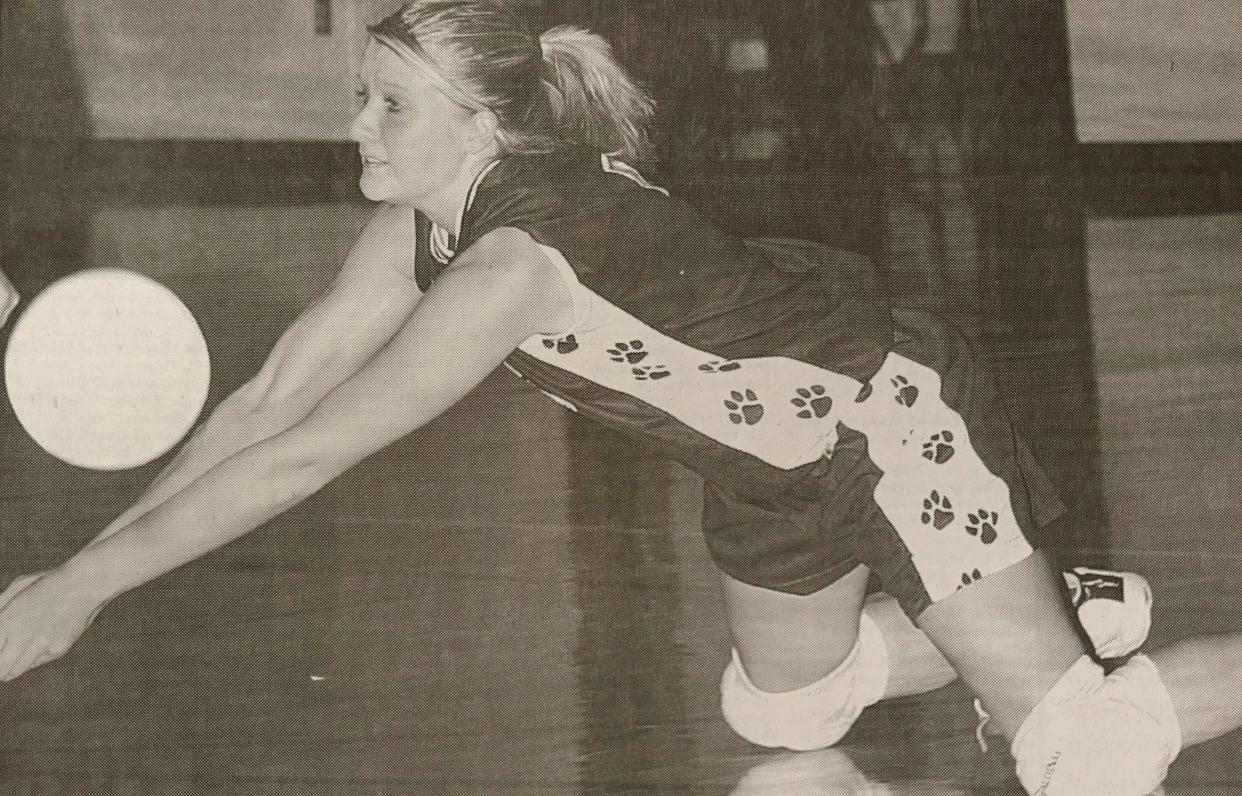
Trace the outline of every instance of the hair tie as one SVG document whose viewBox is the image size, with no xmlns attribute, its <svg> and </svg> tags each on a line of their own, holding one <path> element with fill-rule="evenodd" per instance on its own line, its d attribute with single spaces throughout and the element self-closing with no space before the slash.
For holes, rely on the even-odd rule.
<svg viewBox="0 0 1242 796">
<path fill-rule="evenodd" d="M 541 42 L 540 48 L 541 56 L 541 72 L 543 81 L 555 87 L 560 85 L 559 76 L 557 66 L 553 58 L 550 56 L 548 47 Z"/>
<path fill-rule="evenodd" d="M 553 109 L 559 113 L 564 107 L 565 103 L 564 95 L 559 86 L 553 81 L 543 78 L 542 82 L 545 92 Z"/>
<path fill-rule="evenodd" d="M 558 34 L 557 28 L 553 26 L 539 35 L 538 40 L 541 56 L 546 62 L 549 58 L 549 54 L 553 47 Z"/>
</svg>

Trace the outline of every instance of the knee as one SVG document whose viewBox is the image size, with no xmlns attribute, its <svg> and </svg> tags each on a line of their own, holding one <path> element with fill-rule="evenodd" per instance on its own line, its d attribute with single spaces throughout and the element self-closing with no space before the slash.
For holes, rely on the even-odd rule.
<svg viewBox="0 0 1242 796">
<path fill-rule="evenodd" d="M 804 751 L 826 748 L 838 742 L 852 726 L 864 709 L 881 698 L 888 680 L 888 657 L 883 638 L 873 621 L 862 615 L 858 641 L 842 663 L 823 679 L 795 691 L 776 693 L 760 691 L 748 678 L 735 651 L 721 681 L 721 710 L 729 726 L 742 737 L 758 745 Z"/>
<path fill-rule="evenodd" d="M 1085 657 L 1079 660 L 1033 710 L 1020 729 L 1012 745 L 1018 777 L 1026 791 L 1034 796 L 1077 796 L 1084 793 L 1099 796 L 1145 796 L 1160 786 L 1181 747 L 1180 731 L 1170 698 L 1155 666 L 1145 656 L 1137 656 L 1107 677 L 1100 666 Z"/>
</svg>

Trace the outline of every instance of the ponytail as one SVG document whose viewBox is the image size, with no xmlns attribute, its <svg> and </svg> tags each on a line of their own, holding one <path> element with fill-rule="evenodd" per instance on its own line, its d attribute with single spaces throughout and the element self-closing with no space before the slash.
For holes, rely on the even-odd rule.
<svg viewBox="0 0 1242 796">
<path fill-rule="evenodd" d="M 637 162 L 645 158 L 649 145 L 648 126 L 654 114 L 655 102 L 629 76 L 615 59 L 610 44 L 599 35 L 575 26 L 561 25 L 547 31 L 540 36 L 544 63 L 544 88 L 551 106 L 554 137 L 568 143 L 593 149 L 602 153 L 619 154 L 622 160 Z"/>
</svg>

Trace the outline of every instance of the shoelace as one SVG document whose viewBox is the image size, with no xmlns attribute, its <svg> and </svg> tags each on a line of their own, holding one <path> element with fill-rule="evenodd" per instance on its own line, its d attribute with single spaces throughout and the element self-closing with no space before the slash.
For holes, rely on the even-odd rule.
<svg viewBox="0 0 1242 796">
<path fill-rule="evenodd" d="M 984 729 L 990 720 L 990 715 L 984 709 L 980 700 L 977 697 L 974 701 L 974 707 L 980 719 L 975 732 L 976 738 L 983 754 L 987 754 L 989 750 L 988 744 L 985 739 Z"/>
</svg>

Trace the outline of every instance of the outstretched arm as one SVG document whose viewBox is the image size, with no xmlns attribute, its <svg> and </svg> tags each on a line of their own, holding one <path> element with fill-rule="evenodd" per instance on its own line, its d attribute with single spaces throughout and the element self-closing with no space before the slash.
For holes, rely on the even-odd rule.
<svg viewBox="0 0 1242 796">
<path fill-rule="evenodd" d="M 255 443 L 282 432 L 305 418 L 325 395 L 359 370 L 406 323 L 421 295 L 413 278 L 414 224 L 411 210 L 393 205 L 380 205 L 353 244 L 342 268 L 328 289 L 293 322 L 280 338 L 257 375 L 219 404 L 134 504 L 103 530 L 93 545 L 152 510 L 219 463 Z"/>
<path fill-rule="evenodd" d="M 16 290 L 9 280 L 4 272 L 0 269 L 0 327 L 4 324 L 8 317 L 19 301 L 19 296 Z"/>
<path fill-rule="evenodd" d="M 394 338 L 359 371 L 329 393 L 304 420 L 225 459 L 166 501 L 110 536 L 88 546 L 56 570 L 19 593 L 0 613 L 0 679 L 12 679 L 32 666 L 63 654 L 106 601 L 231 541 L 305 499 L 358 462 L 432 420 L 471 390 L 524 340 L 534 334 L 565 329 L 573 312 L 568 290 L 554 266 L 528 236 L 515 230 L 498 230 L 458 257 L 455 267 L 443 273 Z"/>
</svg>

